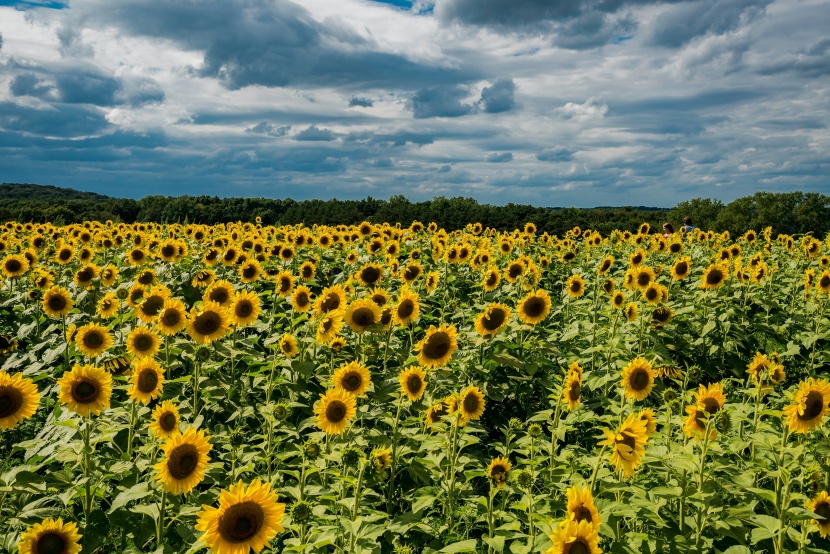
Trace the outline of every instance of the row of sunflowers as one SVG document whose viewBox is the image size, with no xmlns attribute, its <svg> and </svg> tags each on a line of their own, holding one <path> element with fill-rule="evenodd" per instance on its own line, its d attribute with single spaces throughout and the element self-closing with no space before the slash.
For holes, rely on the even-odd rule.
<svg viewBox="0 0 830 554">
<path fill-rule="evenodd" d="M 264 226 L 258 222 L 215 225 L 104 222 L 64 226 L 10 222 L 0 227 L 0 553 L 57 554 L 124 552 L 244 554 L 248 552 L 445 553 L 465 552 L 573 554 L 611 552 L 819 553 L 830 550 L 830 438 L 825 420 L 830 402 L 827 304 L 830 300 L 830 239 L 750 232 L 738 237 L 699 230 L 664 236 L 647 227 L 605 235 L 576 227 L 561 238 L 538 232 L 533 224 L 505 233 L 474 224 L 451 232 L 434 225 Z"/>
</svg>

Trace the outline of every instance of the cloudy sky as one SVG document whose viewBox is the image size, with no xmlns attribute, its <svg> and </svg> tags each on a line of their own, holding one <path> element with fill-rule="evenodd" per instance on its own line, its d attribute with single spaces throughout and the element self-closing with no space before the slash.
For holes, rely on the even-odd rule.
<svg viewBox="0 0 830 554">
<path fill-rule="evenodd" d="M 495 205 L 513 202 L 549 206 L 645 205 L 666 207 L 699 195 L 728 201 L 758 191 L 830 191 L 830 3 L 810 0 L 261 0 L 92 0 L 0 2 L 0 182 L 33 182 L 138 198 L 148 194 L 330 198 L 470 196 Z"/>
</svg>

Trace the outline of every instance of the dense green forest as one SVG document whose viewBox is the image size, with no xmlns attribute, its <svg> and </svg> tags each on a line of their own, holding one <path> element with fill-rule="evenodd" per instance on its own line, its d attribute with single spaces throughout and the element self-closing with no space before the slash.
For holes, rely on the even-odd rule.
<svg viewBox="0 0 830 554">
<path fill-rule="evenodd" d="M 512 229 L 526 222 L 534 222 L 540 231 L 561 234 L 577 225 L 607 233 L 614 229 L 634 230 L 644 221 L 657 230 L 666 220 L 680 227 L 684 216 L 690 216 L 700 228 L 737 233 L 771 226 L 774 233 L 814 233 L 822 236 L 830 230 L 830 196 L 816 193 L 775 193 L 759 192 L 725 204 L 719 200 L 700 198 L 684 201 L 669 209 L 639 207 L 567 208 L 547 208 L 509 203 L 505 207 L 482 204 L 471 198 L 451 198 L 439 197 L 423 202 L 412 202 L 402 196 L 394 196 L 387 200 L 368 198 L 361 200 L 304 200 L 257 198 L 222 198 L 207 196 L 148 196 L 138 200 L 111 197 L 72 189 L 30 184 L 1 184 L 0 189 L 0 221 L 72 223 L 93 220 L 217 223 L 252 220 L 259 216 L 265 224 L 355 224 L 365 220 L 373 222 L 435 222 L 446 229 L 458 229 L 473 221 L 498 229 Z"/>
</svg>

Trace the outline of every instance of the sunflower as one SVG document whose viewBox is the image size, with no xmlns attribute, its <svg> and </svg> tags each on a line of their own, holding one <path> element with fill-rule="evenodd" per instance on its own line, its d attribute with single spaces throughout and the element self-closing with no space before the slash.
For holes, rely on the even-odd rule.
<svg viewBox="0 0 830 554">
<path fill-rule="evenodd" d="M 247 554 L 251 549 L 255 552 L 261 552 L 277 534 L 284 530 L 281 523 L 285 513 L 285 504 L 277 503 L 278 495 L 272 491 L 270 483 L 263 483 L 258 479 L 254 479 L 247 487 L 240 481 L 219 493 L 219 508 L 203 505 L 201 511 L 197 513 L 198 519 L 194 529 L 204 532 L 201 539 L 213 554 Z"/>
<path fill-rule="evenodd" d="M 399 379 L 401 394 L 406 396 L 412 402 L 418 401 L 423 395 L 426 389 L 427 381 L 425 381 L 426 373 L 422 368 L 412 365 L 401 371 Z"/>
<path fill-rule="evenodd" d="M 565 285 L 568 296 L 572 298 L 578 298 L 585 294 L 585 282 L 583 278 L 578 274 L 574 274 L 567 280 Z"/>
<path fill-rule="evenodd" d="M 339 336 L 334 338 L 328 343 L 328 347 L 332 349 L 335 352 L 339 352 L 342 348 L 346 346 L 346 342 L 344 338 Z"/>
<path fill-rule="evenodd" d="M 179 432 L 180 418 L 178 409 L 171 400 L 165 400 L 152 411 L 152 421 L 149 425 L 149 432 L 161 440 L 167 440 Z"/>
<path fill-rule="evenodd" d="M 622 371 L 620 385 L 625 388 L 624 393 L 626 397 L 638 401 L 645 399 L 651 391 L 654 385 L 654 374 L 652 364 L 647 361 L 642 357 L 637 357 L 628 364 Z"/>
<path fill-rule="evenodd" d="M 830 271 L 826 270 L 821 274 L 816 281 L 816 288 L 821 292 L 826 293 L 830 293 Z"/>
<path fill-rule="evenodd" d="M 639 266 L 631 269 L 632 281 L 629 287 L 638 290 L 645 290 L 655 281 L 655 271 L 651 268 L 647 266 Z"/>
<path fill-rule="evenodd" d="M 137 358 L 148 357 L 153 357 L 158 353 L 160 346 L 160 340 L 155 331 L 143 326 L 138 326 L 133 329 L 127 337 L 126 349 L 133 356 Z"/>
<path fill-rule="evenodd" d="M 355 416 L 356 410 L 356 398 L 342 390 L 334 389 L 328 389 L 326 393 L 320 395 L 320 399 L 314 408 L 314 412 L 317 416 L 317 424 L 320 429 L 329 434 L 341 434 L 345 431 L 349 420 Z"/>
<path fill-rule="evenodd" d="M 112 346 L 113 342 L 112 336 L 106 328 L 96 324 L 91 323 L 78 328 L 75 338 L 76 349 L 86 356 L 92 358 L 99 356 Z"/>
<path fill-rule="evenodd" d="M 640 464 L 645 453 L 645 447 L 648 443 L 647 424 L 635 414 L 631 413 L 616 431 L 602 429 L 606 439 L 597 444 L 612 447 L 611 462 L 617 471 L 622 471 L 628 477 L 632 477 L 636 469 Z"/>
<path fill-rule="evenodd" d="M 633 322 L 637 319 L 638 313 L 638 309 L 637 304 L 632 302 L 627 305 L 625 309 L 625 317 L 628 322 Z"/>
<path fill-rule="evenodd" d="M 206 290 L 202 298 L 203 301 L 212 301 L 224 307 L 228 307 L 232 301 L 234 294 L 234 289 L 232 284 L 226 280 L 220 280 L 210 285 Z"/>
<path fill-rule="evenodd" d="M 805 508 L 818 516 L 811 522 L 816 525 L 822 538 L 825 538 L 830 532 L 830 497 L 826 491 L 821 491 L 816 497 L 804 503 Z"/>
<path fill-rule="evenodd" d="M 507 482 L 509 472 L 512 467 L 512 465 L 508 458 L 500 457 L 496 457 L 491 462 L 487 470 L 487 475 L 498 488 L 501 488 L 505 486 Z"/>
<path fill-rule="evenodd" d="M 316 336 L 316 341 L 321 344 L 327 344 L 337 336 L 338 336 L 344 323 L 343 319 L 344 313 L 340 310 L 321 313 L 317 327 Z"/>
<path fill-rule="evenodd" d="M 240 276 L 240 282 L 248 284 L 257 281 L 262 273 L 262 268 L 259 262 L 255 259 L 248 259 L 240 265 L 238 272 Z"/>
<path fill-rule="evenodd" d="M 305 261 L 301 266 L 299 272 L 300 278 L 304 281 L 310 281 L 314 278 L 316 271 L 316 265 L 310 261 Z"/>
<path fill-rule="evenodd" d="M 400 273 L 401 278 L 406 284 L 410 285 L 418 279 L 423 272 L 422 264 L 416 261 L 412 261 L 403 268 Z"/>
<path fill-rule="evenodd" d="M 364 366 L 353 361 L 339 368 L 334 374 L 332 378 L 333 385 L 335 389 L 356 397 L 364 396 L 371 383 L 371 375 L 368 369 Z"/>
<path fill-rule="evenodd" d="M 567 407 L 568 411 L 572 411 L 578 407 L 581 399 L 582 379 L 581 372 L 571 371 L 567 372 L 563 385 L 562 396 L 564 401 L 567 402 Z"/>
<path fill-rule="evenodd" d="M 469 386 L 458 394 L 457 400 L 459 404 L 457 408 L 460 414 L 462 425 L 469 421 L 479 420 L 484 411 L 485 405 L 485 401 L 484 396 L 476 386 Z"/>
<path fill-rule="evenodd" d="M 392 465 L 392 454 L 390 448 L 376 448 L 372 451 L 371 456 L 376 472 L 380 474 Z"/>
<path fill-rule="evenodd" d="M 18 340 L 9 335 L 0 335 L 0 355 L 4 355 L 16 351 L 19 345 Z"/>
<path fill-rule="evenodd" d="M 384 273 L 383 267 L 377 264 L 372 263 L 368 263 L 361 268 L 355 275 L 355 278 L 364 286 L 375 286 L 381 281 Z"/>
<path fill-rule="evenodd" d="M 765 389 L 771 388 L 770 385 L 777 385 L 783 382 L 786 377 L 783 365 L 771 359 L 766 355 L 756 351 L 756 354 L 752 361 L 748 364 L 747 371 L 751 376 L 757 385 Z"/>
<path fill-rule="evenodd" d="M 185 305 L 181 300 L 174 298 L 166 298 L 160 311 L 157 318 L 157 326 L 160 333 L 166 336 L 172 336 L 183 330 L 187 327 L 187 314 Z"/>
<path fill-rule="evenodd" d="M 715 383 L 708 386 L 700 385 L 699 391 L 694 393 L 695 399 L 695 403 L 686 407 L 686 412 L 688 415 L 684 423 L 683 429 L 685 434 L 698 440 L 702 437 L 706 430 L 706 423 L 707 419 L 715 415 L 722 409 L 726 399 L 722 387 L 720 383 Z M 710 440 L 714 440 L 717 434 L 715 429 L 711 427 Z"/>
<path fill-rule="evenodd" d="M 647 288 L 643 290 L 642 295 L 643 299 L 649 304 L 654 304 L 658 303 L 662 300 L 664 293 L 664 287 L 657 283 L 652 283 Z"/>
<path fill-rule="evenodd" d="M 482 336 L 494 336 L 507 324 L 511 316 L 511 310 L 506 305 L 499 303 L 492 303 L 476 318 L 475 325 L 475 330 Z"/>
<path fill-rule="evenodd" d="M 615 291 L 612 295 L 611 302 L 612 306 L 617 309 L 621 309 L 625 303 L 626 299 L 625 294 L 621 291 Z"/>
<path fill-rule="evenodd" d="M 254 291 L 240 291 L 234 295 L 228 310 L 231 319 L 231 323 L 237 327 L 244 327 L 249 326 L 255 322 L 261 312 L 260 301 L 259 297 Z"/>
<path fill-rule="evenodd" d="M 641 265 L 645 260 L 646 255 L 643 249 L 639 247 L 629 258 L 629 262 L 631 267 L 637 267 Z"/>
<path fill-rule="evenodd" d="M 164 459 L 153 467 L 156 471 L 155 480 L 160 482 L 165 491 L 174 494 L 187 494 L 204 479 L 204 473 L 209 461 L 208 452 L 212 449 L 204 430 L 196 431 L 192 426 L 182 434 L 175 434 L 166 441 L 162 448 L 164 455 Z"/>
<path fill-rule="evenodd" d="M 601 517 L 595 505 L 590 488 L 586 487 L 582 489 L 578 487 L 569 487 L 566 492 L 567 500 L 567 520 L 579 523 L 585 521 L 591 524 L 593 528 L 598 530 L 602 522 Z"/>
<path fill-rule="evenodd" d="M 652 311 L 651 318 L 652 323 L 652 327 L 659 327 L 668 323 L 673 319 L 674 315 L 673 310 L 664 307 L 660 307 Z"/>
<path fill-rule="evenodd" d="M 25 274 L 29 269 L 29 262 L 25 257 L 14 254 L 5 257 L 0 264 L 0 268 L 4 276 L 8 278 L 18 278 Z"/>
<path fill-rule="evenodd" d="M 309 311 L 312 306 L 312 294 L 310 289 L 304 285 L 300 285 L 293 290 L 291 301 L 293 310 L 299 313 L 303 313 Z"/>
<path fill-rule="evenodd" d="M 76 364 L 71 371 L 65 373 L 57 382 L 60 388 L 59 399 L 60 403 L 67 405 L 68 409 L 80 415 L 85 417 L 91 414 L 99 414 L 110 405 L 110 399 L 112 392 L 112 377 L 101 368 L 90 365 L 80 365 Z"/>
<path fill-rule="evenodd" d="M 817 380 L 811 377 L 799 384 L 794 397 L 794 403 L 784 408 L 783 413 L 790 431 L 803 434 L 819 426 L 827 413 L 830 402 L 830 384 L 824 380 Z"/>
<path fill-rule="evenodd" d="M 98 302 L 98 313 L 101 318 L 108 319 L 114 317 L 118 311 L 120 306 L 120 302 L 114 292 L 110 291 L 105 294 Z"/>
<path fill-rule="evenodd" d="M 439 283 L 440 278 L 440 274 L 436 271 L 431 271 L 433 272 L 428 273 L 426 279 L 426 286 L 427 294 L 431 294 L 437 287 Z"/>
<path fill-rule="evenodd" d="M 196 288 L 203 289 L 209 287 L 215 280 L 215 274 L 212 270 L 208 269 L 204 269 L 197 272 L 194 276 L 191 282 L 191 285 Z"/>
<path fill-rule="evenodd" d="M 151 323 L 156 321 L 160 312 L 163 309 L 164 303 L 170 296 L 170 292 L 164 285 L 156 285 L 146 291 L 141 302 L 136 309 L 136 314 L 139 319 L 145 323 Z"/>
<path fill-rule="evenodd" d="M 76 554 L 81 552 L 82 547 L 79 543 L 82 537 L 78 532 L 77 526 L 74 522 L 63 523 L 62 518 L 54 519 L 49 518 L 31 526 L 21 535 L 18 545 L 19 554 Z"/>
<path fill-rule="evenodd" d="M 433 325 L 428 330 L 425 337 L 415 345 L 415 349 L 418 354 L 418 361 L 421 366 L 428 368 L 433 368 L 442 366 L 448 363 L 453 353 L 458 347 L 456 339 L 457 331 L 455 326 L 448 326 L 444 324 L 437 328 Z"/>
<path fill-rule="evenodd" d="M 339 310 L 346 304 L 346 293 L 343 287 L 339 285 L 325 288 L 320 294 L 315 302 L 314 308 L 317 313 L 326 313 Z"/>
<path fill-rule="evenodd" d="M 44 293 L 42 303 L 42 309 L 48 316 L 56 318 L 68 315 L 74 306 L 74 303 L 68 291 L 60 286 L 54 286 Z"/>
<path fill-rule="evenodd" d="M 729 274 L 728 268 L 718 264 L 711 264 L 704 272 L 701 279 L 701 287 L 708 290 L 715 289 L 723 285 Z"/>
<path fill-rule="evenodd" d="M 523 321 L 528 324 L 534 325 L 542 321 L 549 313 L 551 305 L 551 301 L 547 291 L 540 289 L 529 293 L 519 302 L 517 310 L 519 318 Z"/>
<path fill-rule="evenodd" d="M 608 273 L 612 266 L 615 260 L 611 255 L 605 255 L 600 262 L 600 263 L 596 270 L 598 275 L 604 275 Z"/>
<path fill-rule="evenodd" d="M 77 287 L 82 288 L 88 288 L 92 286 L 93 279 L 97 277 L 99 273 L 99 267 L 93 264 L 87 264 L 75 273 L 73 280 Z"/>
<path fill-rule="evenodd" d="M 229 330 L 229 318 L 226 309 L 216 302 L 207 301 L 209 302 L 203 302 L 199 309 L 193 308 L 190 313 L 187 330 L 188 333 L 195 342 L 199 344 L 208 344 L 225 336 Z"/>
<path fill-rule="evenodd" d="M 389 302 L 390 296 L 389 292 L 381 288 L 375 287 L 371 292 L 370 297 L 375 304 L 382 308 L 384 306 Z"/>
<path fill-rule="evenodd" d="M 515 283 L 518 279 L 524 272 L 526 268 L 524 263 L 520 259 L 515 261 L 511 262 L 505 270 L 504 275 L 508 282 Z"/>
<path fill-rule="evenodd" d="M 647 408 L 640 411 L 638 415 L 640 419 L 646 422 L 646 431 L 649 436 L 656 432 L 656 426 L 657 424 L 656 415 L 653 409 Z"/>
<path fill-rule="evenodd" d="M 66 265 L 70 263 L 74 257 L 75 253 L 74 248 L 70 245 L 64 245 L 59 247 L 55 255 L 55 262 L 61 265 Z"/>
<path fill-rule="evenodd" d="M 164 371 L 153 358 L 141 358 L 134 363 L 134 369 L 131 378 L 131 386 L 128 391 L 129 398 L 147 404 L 161 395 L 163 391 Z"/>
<path fill-rule="evenodd" d="M 369 326 L 380 323 L 382 312 L 380 307 L 375 302 L 368 298 L 354 300 L 349 306 L 345 313 L 345 322 L 356 332 L 362 334 Z"/>
<path fill-rule="evenodd" d="M 418 318 L 420 310 L 419 295 L 410 290 L 408 286 L 404 286 L 399 293 L 398 300 L 393 313 L 394 322 L 398 325 L 405 326 L 414 321 Z"/>
<path fill-rule="evenodd" d="M 279 347 L 281 352 L 288 358 L 292 358 L 296 356 L 299 352 L 299 350 L 296 339 L 289 333 L 285 333 L 281 338 L 279 342 Z"/>
<path fill-rule="evenodd" d="M 495 266 L 490 266 L 485 273 L 481 284 L 485 291 L 490 292 L 496 289 L 500 282 L 501 278 L 500 273 Z"/>
<path fill-rule="evenodd" d="M 30 379 L 22 377 L 20 373 L 11 375 L 4 370 L 0 374 L 0 428 L 9 429 L 16 427 L 18 423 L 34 415 L 38 408 L 40 395 L 36 386 Z"/>
<path fill-rule="evenodd" d="M 602 550 L 598 547 L 599 541 L 598 529 L 590 522 L 586 520 L 578 522 L 574 520 L 569 520 L 562 523 L 558 528 L 554 530 L 550 538 L 553 543 L 552 547 L 546 551 L 546 554 L 601 554 Z"/>
</svg>

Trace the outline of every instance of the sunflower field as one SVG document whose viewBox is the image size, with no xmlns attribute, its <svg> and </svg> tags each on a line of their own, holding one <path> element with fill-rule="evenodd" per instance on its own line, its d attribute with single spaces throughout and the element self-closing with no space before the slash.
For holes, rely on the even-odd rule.
<svg viewBox="0 0 830 554">
<path fill-rule="evenodd" d="M 435 225 L 269 226 L 254 222 L 213 225 L 104 222 L 67 225 L 5 223 L 0 240 L 0 554 L 116 553 L 464 553 L 822 553 L 830 551 L 830 436 L 826 422 L 830 401 L 830 237 L 772 235 L 770 229 L 733 236 L 698 230 L 666 237 L 643 225 L 635 232 L 573 229 L 561 237 L 539 234 L 532 223 L 506 233 L 475 224 L 449 232 Z"/>
</svg>

